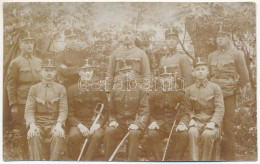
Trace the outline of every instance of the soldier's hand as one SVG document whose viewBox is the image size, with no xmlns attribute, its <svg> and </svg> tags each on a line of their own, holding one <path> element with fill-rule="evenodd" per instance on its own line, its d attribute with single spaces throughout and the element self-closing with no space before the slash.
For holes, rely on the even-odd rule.
<svg viewBox="0 0 260 164">
<path fill-rule="evenodd" d="M 97 124 L 93 125 L 90 129 L 90 133 L 92 134 L 97 130 L 100 128 L 100 124 Z"/>
<path fill-rule="evenodd" d="M 184 131 L 189 129 L 182 123 L 181 123 L 177 126 L 176 131 Z"/>
<path fill-rule="evenodd" d="M 215 123 L 213 122 L 209 122 L 211 123 L 207 123 L 205 127 L 207 129 L 214 129 L 215 127 Z"/>
<path fill-rule="evenodd" d="M 158 126 L 157 122 L 153 122 L 149 125 L 148 129 L 152 130 L 155 129 L 159 129 L 159 124 Z"/>
<path fill-rule="evenodd" d="M 129 128 L 127 129 L 130 130 L 136 130 L 140 128 L 135 124 L 130 124 Z"/>
<path fill-rule="evenodd" d="M 112 127 L 118 128 L 117 127 L 119 124 L 115 121 L 111 121 L 113 122 L 110 122 L 109 126 Z"/>
<path fill-rule="evenodd" d="M 40 131 L 42 131 L 34 124 L 36 123 L 31 123 L 30 125 L 30 129 L 28 131 L 27 135 L 27 139 L 29 139 L 33 137 L 33 136 L 37 136 L 40 135 Z"/>
<path fill-rule="evenodd" d="M 189 123 L 189 127 L 194 127 L 192 126 L 196 127 L 197 125 L 197 124 L 192 118 Z"/>
<path fill-rule="evenodd" d="M 13 104 L 11 110 L 13 121 L 17 122 L 19 118 L 18 117 L 18 105 L 14 104 L 14 106 Z"/>
<path fill-rule="evenodd" d="M 89 135 L 90 135 L 90 133 L 89 129 L 85 126 L 81 124 L 78 124 L 78 127 L 83 136 L 85 137 Z"/>
<path fill-rule="evenodd" d="M 65 133 L 62 127 L 62 125 L 59 121 L 53 129 L 52 132 L 54 136 L 58 136 L 64 138 L 65 138 Z"/>
</svg>

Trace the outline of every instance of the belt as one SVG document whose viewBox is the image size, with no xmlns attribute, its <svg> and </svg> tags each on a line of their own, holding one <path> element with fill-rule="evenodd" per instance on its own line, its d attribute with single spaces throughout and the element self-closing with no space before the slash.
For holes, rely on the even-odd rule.
<svg viewBox="0 0 260 164">
<path fill-rule="evenodd" d="M 194 110 L 195 115 L 196 114 L 200 114 L 204 113 L 210 115 L 214 114 L 215 111 L 213 110 L 207 109 L 209 110 Z"/>
</svg>

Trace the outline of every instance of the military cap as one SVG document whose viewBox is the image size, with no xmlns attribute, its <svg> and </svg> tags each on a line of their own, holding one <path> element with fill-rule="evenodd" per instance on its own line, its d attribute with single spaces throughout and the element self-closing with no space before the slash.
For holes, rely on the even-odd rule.
<svg viewBox="0 0 260 164">
<path fill-rule="evenodd" d="M 207 65 L 207 59 L 203 57 L 197 57 L 196 59 L 195 57 L 194 63 L 194 67 L 198 66 L 199 65 Z"/>
<path fill-rule="evenodd" d="M 21 41 L 26 40 L 36 40 L 31 36 L 31 32 L 27 30 L 22 30 L 21 32 L 20 30 L 19 40 L 23 40 Z"/>
<path fill-rule="evenodd" d="M 226 26 L 223 26 L 221 22 L 221 24 L 218 32 L 218 34 L 222 34 L 231 35 L 230 28 Z"/>
<path fill-rule="evenodd" d="M 165 31 L 165 38 L 169 37 L 170 36 L 178 36 L 178 32 L 176 28 L 171 28 Z"/>
<path fill-rule="evenodd" d="M 85 59 L 85 64 L 80 67 L 80 69 L 93 69 L 95 67 L 93 66 L 90 64 L 89 63 L 89 59 Z"/>
<path fill-rule="evenodd" d="M 53 59 L 44 59 L 43 61 L 42 59 L 41 66 L 43 68 L 56 68 L 55 63 Z"/>
</svg>

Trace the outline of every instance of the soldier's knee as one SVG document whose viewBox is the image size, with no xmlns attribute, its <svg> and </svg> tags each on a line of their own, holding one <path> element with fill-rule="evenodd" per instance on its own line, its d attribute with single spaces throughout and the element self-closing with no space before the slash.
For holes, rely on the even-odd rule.
<svg viewBox="0 0 260 164">
<path fill-rule="evenodd" d="M 78 133 L 80 132 L 74 131 L 70 131 L 69 136 L 68 135 L 69 140 L 71 140 L 76 141 L 81 139 L 82 138 L 82 134 Z"/>
<path fill-rule="evenodd" d="M 105 132 L 101 129 L 100 129 L 96 131 L 95 131 L 92 136 L 94 140 L 95 139 L 101 139 L 103 137 L 104 133 Z"/>
<path fill-rule="evenodd" d="M 129 132 L 129 136 L 132 137 L 139 137 L 141 133 L 141 131 L 139 130 L 130 130 Z"/>
<path fill-rule="evenodd" d="M 28 139 L 29 143 L 31 142 L 36 143 L 40 142 L 41 137 L 39 135 L 35 135 L 33 136 Z"/>
<path fill-rule="evenodd" d="M 216 134 L 215 133 L 213 130 L 204 130 L 202 134 L 202 139 L 205 140 L 209 140 L 213 142 L 214 142 Z"/>
<path fill-rule="evenodd" d="M 148 130 L 147 137 L 148 139 L 152 139 L 158 136 L 158 134 L 157 130 Z"/>
<path fill-rule="evenodd" d="M 185 131 L 178 131 L 176 134 L 178 138 L 183 139 L 187 139 L 189 135 L 189 133 L 186 129 Z"/>
<path fill-rule="evenodd" d="M 112 127 L 108 127 L 107 129 L 106 127 L 105 134 L 107 136 L 114 135 L 116 132 L 116 128 Z"/>
<path fill-rule="evenodd" d="M 198 136 L 199 134 L 199 132 L 197 128 L 193 127 L 191 127 L 188 132 L 189 136 Z"/>
</svg>

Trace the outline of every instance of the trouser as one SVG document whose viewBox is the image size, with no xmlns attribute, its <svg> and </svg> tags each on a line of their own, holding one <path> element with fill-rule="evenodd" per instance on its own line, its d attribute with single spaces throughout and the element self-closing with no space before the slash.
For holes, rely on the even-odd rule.
<svg viewBox="0 0 260 164">
<path fill-rule="evenodd" d="M 111 127 L 107 127 L 105 131 L 104 139 L 104 143 L 105 155 L 106 160 L 110 160 L 109 159 L 116 148 L 120 142 L 124 137 L 128 131 L 128 126 L 123 125 L 119 125 L 117 128 Z M 128 138 L 128 156 L 127 160 L 130 161 L 136 161 L 139 159 L 137 158 L 138 152 L 138 147 L 140 139 L 143 134 L 141 130 L 137 129 L 139 130 L 130 130 L 129 133 L 130 131 Z"/>
<path fill-rule="evenodd" d="M 225 112 L 223 120 L 223 130 L 225 139 L 224 142 L 224 146 L 221 147 L 222 151 L 224 155 L 224 160 L 233 161 L 235 160 L 235 139 L 234 124 L 234 120 L 236 104 L 236 96 L 234 95 L 230 96 L 228 96 L 224 97 Z"/>
<path fill-rule="evenodd" d="M 204 161 L 209 161 L 211 160 L 211 156 L 215 140 L 219 137 L 220 130 L 218 129 L 220 128 L 208 129 L 204 129 L 205 125 L 206 124 L 196 121 L 198 125 L 195 127 L 190 127 L 189 130 L 189 138 L 190 152 L 191 158 L 193 161 L 197 161 L 200 160 L 199 147 L 199 142 L 201 139 L 202 145 L 202 156 L 201 160 Z"/>
<path fill-rule="evenodd" d="M 89 137 L 88 136 L 88 141 L 82 156 L 81 160 L 88 160 L 86 161 L 94 160 L 94 158 L 98 151 L 102 143 L 103 136 L 104 134 L 104 129 L 101 128 L 96 131 Z M 77 127 L 72 127 L 69 132 L 69 141 L 68 148 L 69 156 L 71 160 L 77 160 L 79 156 L 81 149 L 85 139 L 80 131 Z"/>
<path fill-rule="evenodd" d="M 175 130 L 177 126 L 176 125 L 174 129 L 168 147 L 166 151 L 167 151 L 165 159 L 168 160 L 173 160 L 178 161 L 183 160 L 183 157 L 186 149 L 188 145 L 188 131 L 178 132 L 175 131 Z M 153 156 L 155 161 L 161 161 L 163 156 L 164 150 L 165 152 L 165 146 L 167 145 L 162 145 L 162 139 L 163 139 L 167 137 L 168 138 L 170 133 L 171 127 L 167 128 L 169 129 L 164 129 L 162 126 L 160 129 L 156 130 L 148 130 L 148 136 L 147 140 L 148 144 L 148 148 L 151 152 Z M 164 149 L 161 148 L 163 147 Z"/>
<path fill-rule="evenodd" d="M 51 133 L 51 129 L 54 128 L 50 126 L 46 127 L 47 126 L 41 127 L 37 125 L 40 129 L 41 130 L 41 134 L 36 135 L 28 139 L 29 149 L 32 161 L 33 160 L 48 160 L 46 156 L 50 156 L 50 160 L 61 160 L 62 154 L 64 152 L 63 147 L 65 143 L 65 139 L 61 137 L 55 135 Z"/>
<path fill-rule="evenodd" d="M 17 117 L 15 121 L 16 121 L 15 124 L 16 124 L 15 126 L 19 129 L 21 137 L 19 140 L 20 141 L 17 141 L 19 146 L 22 151 L 22 156 L 23 160 L 29 160 L 29 154 L 27 140 L 27 132 L 24 116 L 25 108 L 25 104 L 18 104 L 18 110 Z"/>
</svg>

